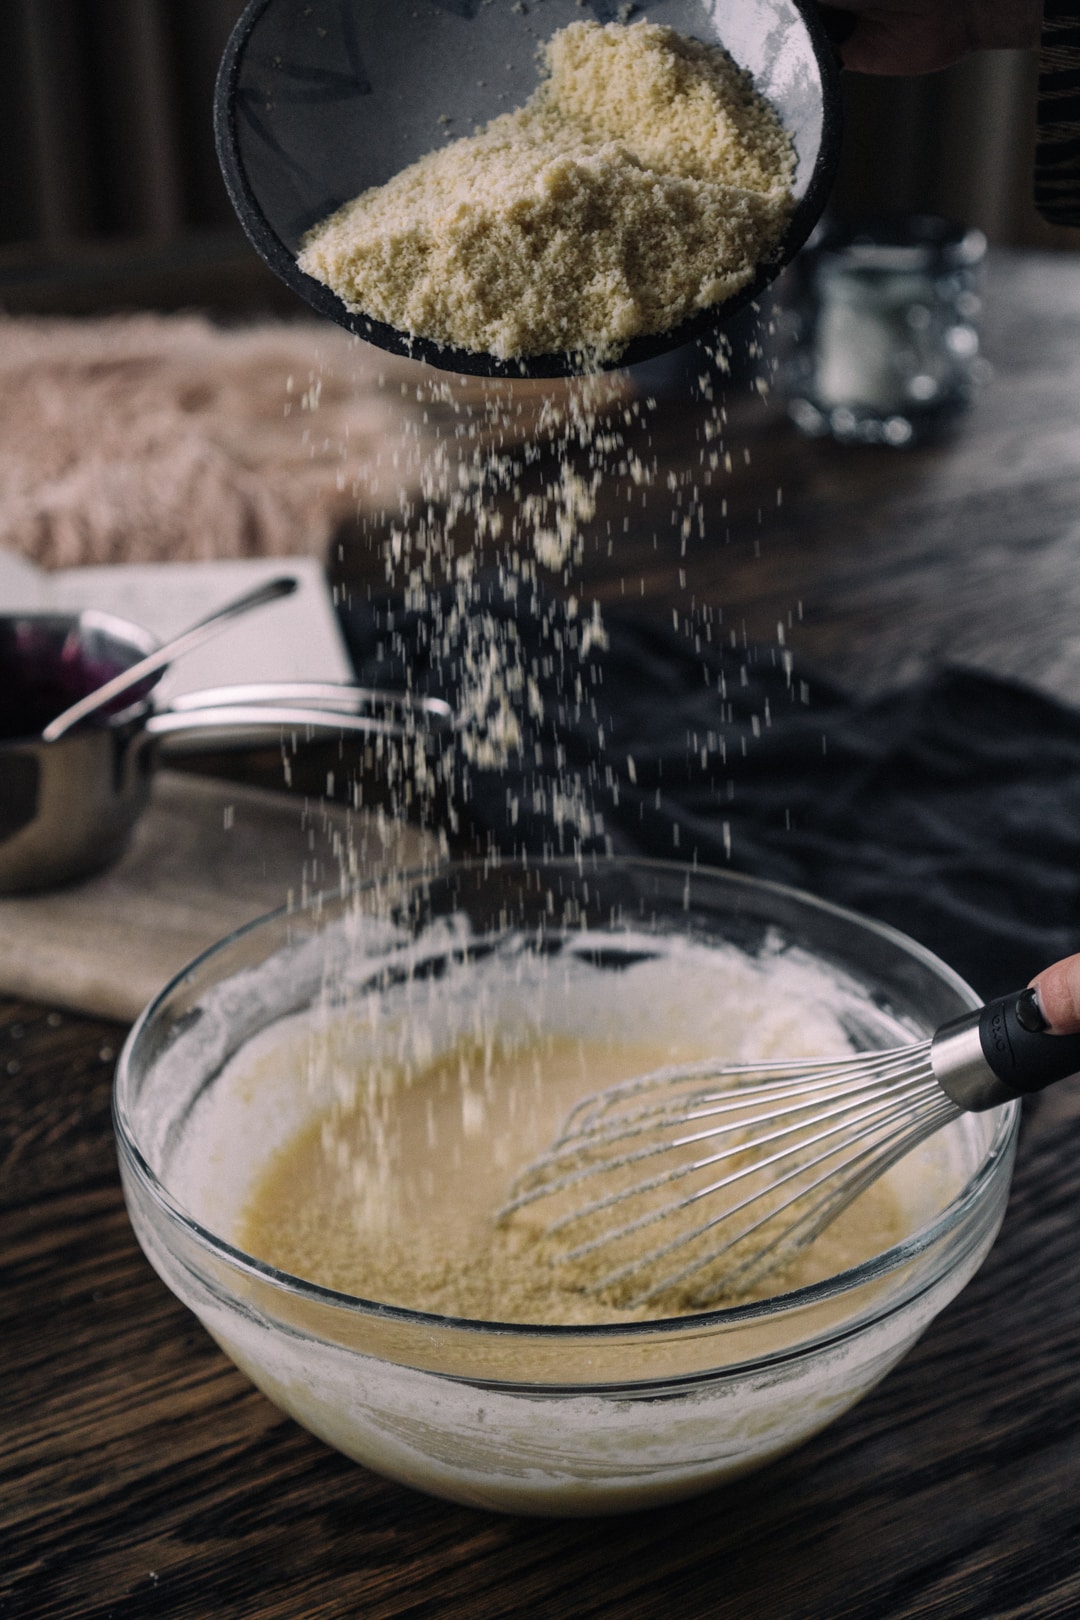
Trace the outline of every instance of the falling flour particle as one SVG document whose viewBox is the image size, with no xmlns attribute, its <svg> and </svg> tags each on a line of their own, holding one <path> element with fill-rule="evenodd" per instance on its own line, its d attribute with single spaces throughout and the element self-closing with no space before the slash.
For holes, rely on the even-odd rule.
<svg viewBox="0 0 1080 1620">
<path fill-rule="evenodd" d="M 525 106 L 428 155 L 346 205 L 304 237 L 299 267 L 337 292 L 347 306 L 413 335 L 506 359 L 569 350 L 600 361 L 615 359 L 632 337 L 671 330 L 693 313 L 724 301 L 748 284 L 777 245 L 790 213 L 794 149 L 776 116 L 724 51 L 657 25 L 574 23 L 554 35 L 545 50 L 548 75 Z"/>
</svg>

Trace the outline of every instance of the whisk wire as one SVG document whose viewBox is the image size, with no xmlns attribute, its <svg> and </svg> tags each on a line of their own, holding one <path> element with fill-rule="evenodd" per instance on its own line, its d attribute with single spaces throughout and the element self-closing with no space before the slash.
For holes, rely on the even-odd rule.
<svg viewBox="0 0 1080 1620">
<path fill-rule="evenodd" d="M 861 1112 L 851 1103 L 815 1116 L 815 1123 L 835 1121 L 829 1129 L 806 1135 L 806 1125 L 798 1122 L 754 1137 L 755 1151 L 794 1136 L 795 1143 L 764 1157 L 758 1157 L 727 1176 L 588 1244 L 569 1252 L 574 1257 L 665 1217 L 673 1210 L 685 1207 L 796 1155 L 799 1171 L 820 1161 L 804 1157 L 809 1149 L 840 1135 L 843 1145 L 858 1139 L 898 1116 L 898 1104 L 907 1100 L 893 1097 Z M 548 1229 L 552 1235 L 585 1218 L 636 1196 L 679 1181 L 727 1160 L 746 1155 L 746 1140 L 736 1140 L 733 1144 L 713 1154 L 674 1167 L 653 1178 L 619 1190 L 583 1206 L 554 1221 Z M 725 1127 L 660 1144 L 582 1170 L 551 1184 L 551 1190 L 624 1168 L 643 1159 L 719 1135 L 733 1127 Z M 741 1129 L 784 1115 L 763 1115 L 745 1122 Z M 546 1195 L 540 1187 L 522 1201 L 529 1202 Z M 866 1124 L 866 1129 L 855 1136 L 850 1135 L 852 1125 Z M 839 1145 L 822 1158 L 834 1157 Z"/>
<path fill-rule="evenodd" d="M 864 1065 L 833 1074 L 830 1081 L 781 1087 L 775 1081 L 752 1087 L 738 1087 L 737 1094 L 710 1092 L 683 1093 L 648 1107 L 621 1114 L 615 1123 L 592 1121 L 572 1130 L 566 1128 L 543 1159 L 536 1161 L 515 1185 L 540 1172 L 546 1172 L 561 1160 L 569 1161 L 599 1147 L 610 1148 L 622 1140 L 638 1139 L 650 1127 L 657 1129 L 730 1115 L 735 1116 L 731 1131 L 755 1127 L 790 1114 L 819 1111 L 819 1096 L 837 1097 L 837 1080 L 843 1080 L 843 1099 L 854 1099 L 863 1094 L 879 1095 L 883 1084 L 901 1075 L 898 1085 L 907 1085 L 915 1076 L 910 1060 L 905 1064 L 883 1065 L 876 1070 Z M 693 1136 L 640 1149 L 640 1158 L 693 1143 Z M 770 1105 L 769 1112 L 748 1115 L 747 1108 L 760 1099 Z M 721 1134 L 726 1127 L 712 1126 L 700 1135 Z M 663 1085 L 665 1071 L 659 1071 L 652 1084 Z M 773 1108 L 776 1102 L 791 1102 L 791 1108 Z M 916 1072 L 921 1075 L 927 1066 L 922 1062 Z"/>
<path fill-rule="evenodd" d="M 778 1203 L 770 1203 L 757 1218 L 674 1276 L 667 1276 L 629 1303 L 642 1303 L 707 1266 L 813 1194 L 821 1185 L 832 1185 L 834 1192 L 787 1226 L 759 1253 L 767 1254 L 806 1221 L 812 1228 L 801 1242 L 810 1240 L 834 1215 L 823 1215 L 816 1225 L 813 1217 L 827 1206 L 837 1213 L 884 1169 L 874 1169 L 853 1193 L 845 1194 L 848 1174 L 867 1159 L 875 1164 L 882 1155 L 881 1125 L 901 1121 L 903 1114 L 879 1112 L 853 1133 L 839 1126 L 799 1145 L 808 1148 L 837 1137 L 825 1151 L 808 1158 L 793 1148 L 765 1157 L 680 1200 L 659 1208 L 566 1252 L 568 1262 L 620 1241 L 651 1224 L 668 1219 L 704 1197 L 717 1195 L 748 1176 L 755 1176 L 795 1155 L 796 1164 L 769 1182 L 769 1196 L 796 1181 L 796 1189 Z M 646 1269 L 761 1202 L 764 1194 L 758 1188 L 734 1204 L 726 1204 L 711 1220 L 679 1233 L 663 1245 L 611 1271 L 590 1286 L 588 1292 L 603 1292 L 628 1276 Z M 802 1178 L 869 1139 L 871 1144 L 844 1164 L 844 1179 L 838 1186 L 835 1167 L 827 1170 L 805 1185 Z M 619 1201 L 627 1195 L 616 1195 L 608 1204 Z M 549 1234 L 555 1233 L 557 1224 L 549 1228 Z"/>
<path fill-rule="evenodd" d="M 581 1100 L 568 1114 L 551 1150 L 556 1151 L 564 1142 L 584 1136 L 597 1127 L 604 1114 L 648 1090 L 667 1092 L 669 1098 L 655 1107 L 671 1111 L 678 1105 L 671 1100 L 673 1086 L 700 1080 L 722 1080 L 726 1090 L 691 1094 L 703 1098 L 713 1097 L 726 1108 L 737 1109 L 756 1096 L 776 1095 L 779 1081 L 798 1081 L 787 1095 L 809 1096 L 814 1090 L 833 1090 L 838 1080 L 879 1079 L 891 1073 L 905 1074 L 931 1050 L 929 1040 L 915 1046 L 886 1049 L 870 1053 L 787 1061 L 761 1061 L 718 1068 L 714 1060 L 664 1067 Z M 756 1086 L 745 1083 L 753 1076 L 762 1083 Z M 638 1118 L 628 1113 L 623 1119 Z"/>
<path fill-rule="evenodd" d="M 715 1267 L 725 1255 L 735 1261 L 701 1289 L 696 1302 L 706 1306 L 722 1292 L 750 1284 L 810 1241 L 890 1166 L 961 1111 L 943 1092 L 934 1073 L 929 1040 L 913 1046 L 841 1058 L 746 1064 L 719 1071 L 714 1063 L 661 1069 L 585 1100 L 572 1111 L 552 1149 L 517 1177 L 500 1217 L 615 1175 L 616 1187 L 552 1219 L 543 1234 L 549 1239 L 669 1188 L 674 1195 L 569 1247 L 558 1258 L 571 1263 L 619 1246 L 649 1227 L 679 1219 L 705 1200 L 721 1198 L 721 1206 L 707 1221 L 690 1222 L 644 1254 L 639 1252 L 583 1287 L 599 1295 L 639 1277 L 642 1286 L 621 1304 L 644 1305 Z M 674 1154 L 683 1158 L 635 1181 L 638 1166 Z M 738 1249 L 756 1237 L 762 1238 L 752 1253 L 739 1257 Z"/>
<path fill-rule="evenodd" d="M 638 1307 L 679 1286 L 774 1219 L 787 1208 L 801 1202 L 819 1186 L 831 1187 L 830 1191 L 746 1259 L 726 1271 L 709 1296 L 700 1296 L 698 1303 L 705 1306 L 723 1292 L 737 1292 L 740 1286 L 745 1288 L 813 1240 L 864 1191 L 912 1149 L 958 1115 L 960 1110 L 946 1100 L 933 1114 L 916 1123 L 885 1150 L 882 1144 L 873 1145 L 845 1166 L 845 1175 L 837 1182 L 834 1172 L 826 1171 L 816 1181 L 770 1211 L 725 1244 L 625 1301 L 629 1307 Z M 615 1283 L 614 1274 L 608 1275 L 589 1290 L 598 1293 Z M 858 1175 L 853 1173 L 861 1163 L 864 1167 Z"/>
<path fill-rule="evenodd" d="M 735 1105 L 726 1100 L 716 1108 L 691 1112 L 693 1120 L 736 1111 L 735 1121 L 671 1139 L 662 1140 L 614 1157 L 602 1157 L 556 1175 L 559 1164 L 640 1136 L 647 1125 L 660 1130 L 666 1121 L 652 1113 L 613 1132 L 583 1131 L 575 1141 L 567 1131 L 553 1150 L 531 1166 L 516 1181 L 499 1215 L 501 1219 L 528 1205 L 601 1176 L 702 1142 L 733 1134 L 742 1139 L 712 1155 L 675 1166 L 656 1176 L 585 1205 L 556 1220 L 549 1229 L 552 1234 L 631 1196 L 651 1191 L 745 1152 L 746 1131 L 812 1111 L 815 1125 L 850 1116 L 852 1124 L 895 1108 L 909 1095 L 915 1103 L 932 1074 L 926 1066 L 891 1091 L 885 1101 L 880 1101 L 880 1084 L 848 1086 L 834 1108 L 823 1111 L 797 1088 L 770 1093 L 767 1087 L 754 1088 L 750 1095 L 795 1102 L 793 1107 L 775 1109 L 747 1116 L 744 1097 Z M 791 1125 L 754 1137 L 755 1150 L 804 1131 L 806 1127 L 796 1118 Z M 673 1124 L 684 1125 L 688 1115 L 671 1104 L 663 1110 Z M 869 1093 L 878 1106 L 861 1115 L 855 1111 Z M 811 1147 L 821 1136 L 803 1138 L 802 1147 Z M 771 1158 L 751 1167 L 756 1169 L 777 1161 Z"/>
</svg>

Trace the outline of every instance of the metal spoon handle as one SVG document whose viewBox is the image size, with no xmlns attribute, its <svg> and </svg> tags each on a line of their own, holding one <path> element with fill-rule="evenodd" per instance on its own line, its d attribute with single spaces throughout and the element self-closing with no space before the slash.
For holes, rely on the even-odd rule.
<svg viewBox="0 0 1080 1620">
<path fill-rule="evenodd" d="M 42 730 L 42 737 L 47 742 L 57 741 L 71 729 L 133 688 L 148 677 L 217 634 L 230 621 L 254 609 L 294 593 L 298 582 L 293 576 L 278 576 L 258 586 L 214 611 L 59 714 Z"/>
</svg>

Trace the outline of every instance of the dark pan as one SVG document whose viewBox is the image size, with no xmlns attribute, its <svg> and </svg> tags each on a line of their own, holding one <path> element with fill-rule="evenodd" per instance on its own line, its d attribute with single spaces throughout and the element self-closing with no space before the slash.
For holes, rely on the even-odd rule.
<svg viewBox="0 0 1080 1620">
<path fill-rule="evenodd" d="M 605 23 L 618 19 L 619 7 L 610 0 L 595 0 L 583 8 L 573 0 L 472 0 L 251 0 L 234 29 L 221 64 L 214 105 L 217 148 L 229 195 L 247 234 L 267 265 L 317 312 L 384 349 L 457 373 L 510 377 L 556 377 L 580 369 L 580 358 L 564 352 L 510 361 L 425 341 L 348 309 L 333 291 L 300 270 L 295 257 L 304 233 L 347 201 L 445 143 L 448 112 L 457 135 L 525 101 L 539 78 L 537 47 L 556 30 L 586 15 Z M 665 333 L 632 340 L 616 365 L 638 364 L 712 332 L 762 292 L 806 240 L 825 206 L 840 148 L 839 67 L 811 0 L 651 0 L 632 14 L 722 46 L 750 73 L 791 136 L 797 153 L 796 208 L 776 253 L 741 292 Z"/>
</svg>

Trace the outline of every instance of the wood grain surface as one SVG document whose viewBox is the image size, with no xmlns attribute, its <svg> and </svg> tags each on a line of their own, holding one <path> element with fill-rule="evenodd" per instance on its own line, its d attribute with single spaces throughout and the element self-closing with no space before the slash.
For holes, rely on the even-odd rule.
<svg viewBox="0 0 1080 1620">
<path fill-rule="evenodd" d="M 115 1171 L 109 1116 L 110 1074 L 123 1027 L 10 1003 L 0 1015 L 3 1411 L 0 1469 L 0 1614 L 30 1620 L 238 1617 L 605 1617 L 640 1620 L 681 1616 L 737 1620 L 985 1620 L 991 1616 L 1071 1617 L 1080 1612 L 1080 1246 L 1076 1241 L 1076 1164 L 1080 1158 L 1080 1086 L 1045 1094 L 1027 1119 L 1007 1224 L 983 1271 L 870 1398 L 800 1451 L 739 1483 L 679 1506 L 610 1520 L 561 1522 L 505 1518 L 444 1504 L 383 1480 L 326 1449 L 257 1394 L 147 1266 L 128 1226 Z"/>
<path fill-rule="evenodd" d="M 160 1283 L 138 1251 L 121 1203 L 109 1121 L 110 1076 L 124 1027 L 10 1000 L 0 1006 L 0 1616 L 31 1620 L 326 1616 L 652 1620 L 1060 1620 L 1080 1614 L 1080 1085 L 1045 1094 L 1027 1114 L 1006 1227 L 981 1272 L 876 1392 L 806 1447 L 745 1480 L 681 1506 L 603 1521 L 523 1521 L 456 1508 L 384 1481 L 324 1448 L 257 1394 Z M 611 601 L 629 592 L 666 620 L 707 599 L 734 629 L 767 638 L 792 611 L 792 641 L 826 668 L 878 690 L 945 656 L 1006 669 L 1075 699 L 1080 657 L 1080 270 L 1070 258 L 997 257 L 988 292 L 987 346 L 997 374 L 951 443 L 902 455 L 802 443 L 767 405 L 746 408 L 751 470 L 729 483 L 730 539 L 687 547 L 646 524 L 611 559 L 598 532 L 585 563 L 593 591 Z M 688 409 L 653 418 L 653 438 L 675 467 L 697 457 Z M 377 577 L 373 565 L 352 556 L 354 582 Z M 782 475 L 783 505 L 763 507 Z"/>
<path fill-rule="evenodd" d="M 154 778 L 149 805 L 137 823 L 129 847 L 113 867 L 81 882 L 27 894 L 0 897 L 0 991 L 86 1012 L 133 1020 L 149 1000 L 192 959 L 227 934 L 266 913 L 346 880 L 360 879 L 387 861 L 405 870 L 420 864 L 436 847 L 416 828 L 317 799 L 167 770 Z"/>
<path fill-rule="evenodd" d="M 715 411 L 676 393 L 624 430 L 625 446 L 658 469 L 650 486 L 628 492 L 625 477 L 600 483 L 595 517 L 583 526 L 584 560 L 561 588 L 608 605 L 617 603 L 692 631 L 704 608 L 734 637 L 775 646 L 780 625 L 786 645 L 857 692 L 875 693 L 906 683 L 932 664 L 956 663 L 1027 680 L 1071 702 L 1080 692 L 1080 263 L 1072 254 L 996 251 L 988 259 L 981 335 L 993 375 L 944 441 L 900 451 L 803 439 L 793 430 L 776 389 L 763 399 L 748 379 L 726 387 L 722 439 L 713 438 Z M 343 529 L 333 560 L 342 586 L 360 594 L 385 586 L 384 533 L 367 527 L 360 536 Z M 551 478 L 550 466 L 541 459 L 515 486 L 529 493 Z M 464 521 L 455 531 L 462 548 L 485 553 Z M 684 515 L 693 518 L 684 546 L 680 530 Z M 541 574 L 544 585 L 559 590 L 560 579 Z M 721 457 L 717 470 L 707 466 L 713 450 Z M 507 520 L 516 495 L 505 497 Z"/>
<path fill-rule="evenodd" d="M 986 280 L 983 347 L 994 373 L 946 441 L 899 452 L 800 439 L 788 425 L 779 399 L 764 402 L 734 390 L 729 409 L 733 472 L 702 492 L 706 538 L 694 531 L 685 556 L 634 526 L 635 546 L 620 545 L 617 578 L 598 533 L 591 551 L 591 576 L 601 601 L 632 599 L 667 622 L 686 623 L 704 602 L 739 636 L 773 645 L 781 623 L 789 646 L 857 692 L 880 692 L 906 683 L 934 664 L 955 663 L 1029 681 L 1070 702 L 1080 697 L 1080 263 L 1071 255 L 997 252 L 991 256 Z M 657 411 L 650 426 L 660 466 L 691 466 L 699 456 L 693 412 Z M 670 518 L 660 508 L 653 532 L 659 535 Z"/>
</svg>

